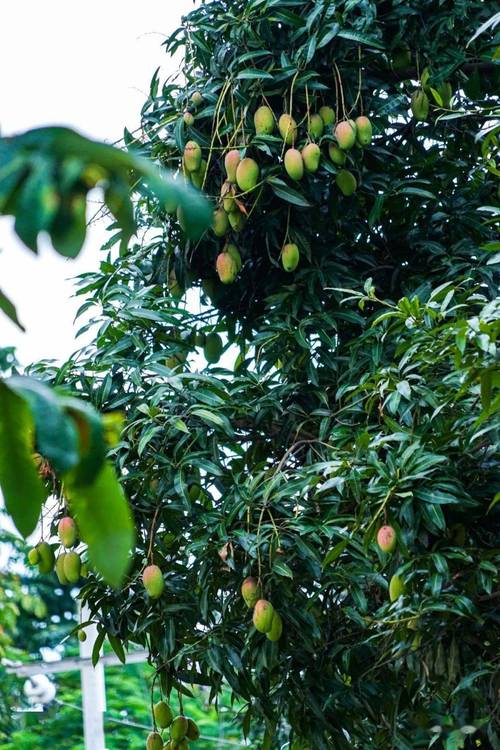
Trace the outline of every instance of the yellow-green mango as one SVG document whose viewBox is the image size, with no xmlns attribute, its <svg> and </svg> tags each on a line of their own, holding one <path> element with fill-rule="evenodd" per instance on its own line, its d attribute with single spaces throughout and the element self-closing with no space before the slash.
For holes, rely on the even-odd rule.
<svg viewBox="0 0 500 750">
<path fill-rule="evenodd" d="M 424 90 L 419 88 L 412 96 L 411 101 L 411 109 L 415 120 L 420 121 L 424 121 L 427 119 L 429 112 L 429 100 Z"/>
<path fill-rule="evenodd" d="M 188 719 L 188 726 L 186 736 L 189 740 L 194 741 L 198 740 L 200 736 L 200 731 L 196 723 L 192 719 Z"/>
<path fill-rule="evenodd" d="M 156 599 L 160 597 L 164 590 L 165 583 L 161 569 L 156 565 L 153 564 L 148 566 L 144 569 L 142 578 L 144 587 L 147 593 L 151 599 Z"/>
<path fill-rule="evenodd" d="M 339 188 L 344 195 L 345 196 L 351 196 L 356 190 L 357 186 L 357 182 L 355 177 L 350 171 L 346 170 L 340 170 L 336 175 L 336 183 Z"/>
<path fill-rule="evenodd" d="M 255 605 L 253 615 L 253 623 L 256 629 L 257 630 L 262 633 L 266 633 L 271 630 L 274 613 L 273 605 L 268 601 L 264 599 L 259 599 Z"/>
<path fill-rule="evenodd" d="M 290 148 L 285 152 L 284 161 L 285 170 L 291 178 L 297 181 L 303 178 L 304 170 L 304 165 L 301 153 L 298 149 Z"/>
<path fill-rule="evenodd" d="M 49 573 L 53 570 L 55 558 L 53 548 L 46 542 L 40 542 L 36 548 L 38 553 L 39 559 L 38 564 L 39 572 L 43 574 Z"/>
<path fill-rule="evenodd" d="M 309 132 L 311 136 L 317 140 L 320 139 L 323 134 L 325 125 L 322 118 L 320 114 L 312 114 L 309 119 Z"/>
<path fill-rule="evenodd" d="M 254 114 L 254 122 L 256 134 L 265 135 L 269 135 L 274 131 L 275 123 L 273 112 L 268 106 L 260 106 Z"/>
<path fill-rule="evenodd" d="M 162 729 L 164 729 L 170 726 L 173 720 L 173 713 L 169 705 L 165 701 L 161 700 L 153 706 L 153 713 L 156 725 Z"/>
<path fill-rule="evenodd" d="M 356 134 L 357 142 L 363 147 L 367 146 L 371 143 L 372 137 L 372 125 L 368 117 L 364 116 L 358 116 L 355 121 L 356 129 Z"/>
<path fill-rule="evenodd" d="M 146 750 L 163 750 L 163 742 L 162 738 L 160 734 L 156 732 L 151 732 L 148 736 L 146 744 Z"/>
<path fill-rule="evenodd" d="M 175 718 L 170 726 L 170 731 L 171 739 L 175 742 L 180 742 L 186 735 L 188 728 L 188 719 L 184 716 L 180 715 Z"/>
<path fill-rule="evenodd" d="M 246 217 L 244 213 L 238 210 L 239 211 L 234 211 L 228 214 L 229 222 L 233 231 L 238 232 L 242 230 L 245 225 L 246 221 Z"/>
<path fill-rule="evenodd" d="M 31 548 L 33 549 L 30 549 L 27 556 L 29 564 L 31 565 L 35 565 L 39 562 L 39 558 L 40 559 L 38 550 L 35 548 Z"/>
<path fill-rule="evenodd" d="M 227 284 L 233 283 L 237 275 L 237 270 L 236 263 L 228 252 L 222 252 L 217 256 L 216 263 L 216 271 L 222 283 Z"/>
<path fill-rule="evenodd" d="M 228 230 L 229 226 L 229 222 L 227 214 L 221 207 L 214 212 L 213 217 L 212 227 L 214 234 L 218 237 L 223 237 Z"/>
<path fill-rule="evenodd" d="M 285 271 L 289 272 L 293 272 L 297 268 L 299 261 L 300 255 L 298 246 L 294 243 L 288 243 L 283 246 L 281 254 L 281 258 L 283 267 Z"/>
<path fill-rule="evenodd" d="M 262 591 L 257 579 L 253 577 L 247 577 L 243 582 L 241 586 L 241 594 L 248 608 L 253 608 L 262 595 Z"/>
<path fill-rule="evenodd" d="M 200 145 L 196 141 L 192 140 L 186 143 L 184 150 L 184 163 L 185 169 L 189 172 L 196 172 L 200 168 L 202 160 L 202 153 Z"/>
<path fill-rule="evenodd" d="M 292 145 L 295 139 L 297 132 L 297 126 L 296 122 L 293 117 L 287 114 L 282 114 L 279 119 L 278 126 L 281 136 L 287 145 Z"/>
<path fill-rule="evenodd" d="M 192 113 L 186 110 L 183 114 L 183 121 L 185 125 L 189 127 L 193 125 L 195 119 Z"/>
<path fill-rule="evenodd" d="M 62 568 L 68 583 L 75 584 L 79 581 L 81 572 L 81 560 L 79 554 L 73 551 L 65 553 Z"/>
<path fill-rule="evenodd" d="M 221 187 L 221 199 L 222 197 L 224 212 L 229 213 L 239 210 L 234 197 L 234 189 L 232 184 L 228 181 L 225 181 Z"/>
<path fill-rule="evenodd" d="M 337 145 L 333 143 L 330 143 L 328 149 L 330 158 L 333 163 L 339 166 L 343 166 L 345 164 L 347 157 L 344 151 Z"/>
<path fill-rule="evenodd" d="M 241 191 L 245 193 L 254 189 L 258 181 L 260 170 L 256 161 L 246 156 L 239 164 L 236 171 L 236 181 Z"/>
<path fill-rule="evenodd" d="M 207 168 L 207 164 L 206 160 L 202 159 L 199 169 L 194 172 L 190 174 L 192 184 L 198 189 L 202 189 L 203 184 Z"/>
<path fill-rule="evenodd" d="M 318 170 L 320 162 L 321 155 L 321 151 L 318 145 L 314 143 L 309 143 L 301 150 L 302 157 L 305 169 L 310 173 L 314 173 Z"/>
<path fill-rule="evenodd" d="M 405 594 L 406 588 L 404 580 L 401 575 L 393 575 L 390 580 L 389 585 L 389 597 L 391 602 L 396 601 L 401 596 Z"/>
<path fill-rule="evenodd" d="M 66 553 L 62 552 L 57 558 L 55 564 L 55 570 L 57 577 L 59 581 L 62 585 L 67 585 L 69 582 L 65 574 L 64 569 L 64 558 L 66 557 Z"/>
<path fill-rule="evenodd" d="M 344 150 L 348 150 L 352 148 L 356 141 L 356 126 L 353 120 L 348 119 L 338 123 L 335 129 L 335 136 L 339 146 Z"/>
<path fill-rule="evenodd" d="M 241 160 L 239 151 L 237 149 L 233 149 L 226 153 L 224 161 L 225 168 L 227 176 L 227 182 L 234 183 L 236 182 L 236 171 L 239 164 Z"/>
<path fill-rule="evenodd" d="M 225 248 L 225 250 L 233 259 L 236 265 L 238 273 L 241 270 L 242 264 L 241 256 L 237 247 L 233 243 L 228 243 Z"/>
<path fill-rule="evenodd" d="M 270 630 L 266 633 L 266 637 L 271 641 L 276 642 L 281 638 L 283 627 L 282 619 L 278 612 L 274 611 L 274 613 Z"/>
<path fill-rule="evenodd" d="M 332 107 L 326 106 L 322 106 L 319 111 L 319 114 L 322 119 L 325 126 L 326 127 L 334 124 L 336 118 L 335 116 L 335 112 Z"/>
<path fill-rule="evenodd" d="M 196 91 L 192 94 L 191 99 L 191 101 L 194 106 L 197 107 L 201 106 L 203 99 L 201 92 L 197 91 Z"/>
</svg>

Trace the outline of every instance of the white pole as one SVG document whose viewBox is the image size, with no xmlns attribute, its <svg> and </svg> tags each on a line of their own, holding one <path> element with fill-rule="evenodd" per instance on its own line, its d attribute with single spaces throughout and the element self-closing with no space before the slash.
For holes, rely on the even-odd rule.
<svg viewBox="0 0 500 750">
<path fill-rule="evenodd" d="M 103 713 L 106 709 L 105 692 L 104 666 L 99 662 L 95 668 L 88 662 L 81 666 L 81 679 L 83 710 L 85 750 L 105 750 L 104 726 L 103 721 Z M 97 626 L 87 626 L 85 630 L 87 637 L 86 642 L 80 642 L 80 656 L 87 659 L 91 657 L 95 641 L 97 637 Z M 81 612 L 81 621 L 84 622 L 90 619 L 90 614 L 87 607 L 83 606 Z"/>
</svg>

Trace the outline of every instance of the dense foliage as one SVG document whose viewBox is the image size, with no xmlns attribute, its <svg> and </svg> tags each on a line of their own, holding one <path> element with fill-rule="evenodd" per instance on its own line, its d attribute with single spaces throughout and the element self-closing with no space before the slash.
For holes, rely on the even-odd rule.
<svg viewBox="0 0 500 750">
<path fill-rule="evenodd" d="M 164 693 L 189 694 L 189 684 L 208 685 L 214 699 L 226 683 L 244 703 L 243 732 L 263 726 L 266 747 L 287 738 L 316 747 L 415 748 L 435 743 L 450 750 L 476 740 L 499 747 L 500 525 L 498 442 L 499 377 L 495 367 L 498 308 L 495 303 L 497 170 L 494 159 L 498 128 L 491 128 L 498 87 L 494 31 L 484 2 L 275 0 L 213 1 L 193 11 L 166 44 L 167 53 L 185 45 L 184 83 L 154 81 L 144 110 L 143 137 L 128 144 L 169 166 L 179 166 L 188 140 L 198 142 L 208 167 L 197 180 L 217 202 L 225 179 L 224 154 L 231 148 L 259 163 L 257 188 L 233 196 L 244 218 L 222 238 L 209 231 L 194 245 L 186 236 L 183 212 L 174 220 L 146 195 L 138 206 L 141 239 L 118 257 L 110 244 L 99 272 L 81 277 L 82 310 L 98 328 L 94 343 L 58 371 L 44 365 L 33 369 L 58 384 L 70 384 L 102 411 L 123 410 L 127 422 L 113 454 L 133 509 L 138 538 L 130 576 L 122 590 L 114 591 L 93 575 L 82 589 L 103 634 L 116 646 L 138 643 L 148 646 Z M 365 113 L 374 125 L 373 143 L 348 151 L 346 167 L 356 176 L 357 190 L 348 197 L 337 186 L 339 168 L 326 156 L 334 139 L 331 126 L 317 139 L 322 153 L 319 169 L 298 181 L 289 179 L 281 161 L 285 148 L 277 132 L 255 136 L 253 114 L 262 103 L 296 118 L 298 147 L 306 144 L 311 117 L 322 106 L 334 107 L 338 121 Z M 248 574 L 259 578 L 263 593 L 283 618 L 283 636 L 275 643 L 256 631 L 239 589 Z M 237 246 L 243 265 L 233 284 L 218 284 L 214 262 L 228 239 Z M 166 590 L 155 600 L 145 593 L 141 574 L 148 563 L 162 568 Z M 299 268 L 290 275 L 280 268 L 281 247 L 288 239 L 300 248 Z M 381 551 L 374 538 L 384 522 L 396 529 L 397 545 L 391 555 Z M 429 113 L 410 111 L 410 96 L 428 97 Z M 227 349 L 220 364 L 212 347 L 217 332 Z M 388 583 L 397 575 L 401 596 L 388 597 Z M 206 367 L 196 348 L 205 345 Z"/>
</svg>

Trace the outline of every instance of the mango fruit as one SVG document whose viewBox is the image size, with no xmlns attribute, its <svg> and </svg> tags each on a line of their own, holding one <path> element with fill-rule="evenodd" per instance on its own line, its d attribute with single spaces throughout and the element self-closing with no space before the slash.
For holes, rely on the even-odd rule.
<svg viewBox="0 0 500 750">
<path fill-rule="evenodd" d="M 163 750 L 163 742 L 162 738 L 160 734 L 156 732 L 151 732 L 148 736 L 146 744 L 146 750 Z"/>
<path fill-rule="evenodd" d="M 246 156 L 239 164 L 236 171 L 236 181 L 241 191 L 245 193 L 254 189 L 258 182 L 260 170 L 256 161 Z"/>
<path fill-rule="evenodd" d="M 260 106 L 254 114 L 254 122 L 256 134 L 261 135 L 269 135 L 274 131 L 275 123 L 273 112 L 268 106 Z"/>
<path fill-rule="evenodd" d="M 169 727 L 173 720 L 173 713 L 169 705 L 165 701 L 161 700 L 153 706 L 153 713 L 156 725 L 162 729 Z"/>
<path fill-rule="evenodd" d="M 239 210 L 237 205 L 235 201 L 234 192 L 234 188 L 232 184 L 228 180 L 222 184 L 221 189 L 221 196 L 223 204 L 223 208 L 226 213 L 231 213 L 231 212 Z"/>
<path fill-rule="evenodd" d="M 33 549 L 30 549 L 27 556 L 29 564 L 31 565 L 35 565 L 39 562 L 39 558 L 40 559 L 38 550 L 35 548 L 31 548 Z"/>
<path fill-rule="evenodd" d="M 236 265 L 238 273 L 241 270 L 242 264 L 241 256 L 237 246 L 231 243 L 228 243 L 225 248 L 225 250 L 233 259 Z"/>
<path fill-rule="evenodd" d="M 199 169 L 195 171 L 190 173 L 191 181 L 194 187 L 200 190 L 202 189 L 205 176 L 207 168 L 207 164 L 206 160 L 202 159 Z"/>
<path fill-rule="evenodd" d="M 253 577 L 247 577 L 243 582 L 241 586 L 241 594 L 248 608 L 253 608 L 262 595 L 262 591 L 257 579 Z"/>
<path fill-rule="evenodd" d="M 186 734 L 187 739 L 194 741 L 198 740 L 200 736 L 200 731 L 196 723 L 192 719 L 188 719 L 188 725 L 187 729 Z"/>
<path fill-rule="evenodd" d="M 170 731 L 171 739 L 175 742 L 180 742 L 186 735 L 188 728 L 188 719 L 184 716 L 181 715 L 176 717 L 173 721 L 170 726 Z"/>
<path fill-rule="evenodd" d="M 206 342 L 204 348 L 204 356 L 208 363 L 216 363 L 220 358 L 223 349 L 223 345 L 221 337 L 216 333 L 209 333 L 206 338 Z"/>
<path fill-rule="evenodd" d="M 424 121 L 427 119 L 429 112 L 429 100 L 424 90 L 419 88 L 412 96 L 411 101 L 411 108 L 413 115 L 414 119 L 418 121 Z"/>
<path fill-rule="evenodd" d="M 236 278 L 238 272 L 235 262 L 229 253 L 223 252 L 217 256 L 216 263 L 216 271 L 222 283 L 227 284 L 233 283 Z"/>
<path fill-rule="evenodd" d="M 236 171 L 239 164 L 241 160 L 239 151 L 237 149 L 233 149 L 226 153 L 224 161 L 225 168 L 227 176 L 227 182 L 234 183 L 236 182 Z"/>
<path fill-rule="evenodd" d="M 264 599 L 259 599 L 255 605 L 253 615 L 253 623 L 256 629 L 257 630 L 262 633 L 266 633 L 271 630 L 274 613 L 274 609 L 271 603 Z"/>
<path fill-rule="evenodd" d="M 289 272 L 293 272 L 297 268 L 299 261 L 300 256 L 298 246 L 294 243 L 288 243 L 283 246 L 281 254 L 281 258 L 283 267 L 285 271 Z"/>
<path fill-rule="evenodd" d="M 372 137 L 372 126 L 370 121 L 368 117 L 364 116 L 358 116 L 355 121 L 356 129 L 356 134 L 357 142 L 363 147 L 367 146 L 371 143 Z"/>
<path fill-rule="evenodd" d="M 319 111 L 319 114 L 325 126 L 326 127 L 334 124 L 336 118 L 335 113 L 332 107 L 326 106 L 322 106 Z"/>
<path fill-rule="evenodd" d="M 218 237 L 223 237 L 229 229 L 229 224 L 228 215 L 221 207 L 214 212 L 213 217 L 212 227 L 214 234 Z"/>
<path fill-rule="evenodd" d="M 79 554 L 73 551 L 65 553 L 62 568 L 65 576 L 69 584 L 75 584 L 80 580 L 81 566 L 81 560 Z"/>
<path fill-rule="evenodd" d="M 292 145 L 295 139 L 297 132 L 297 126 L 296 122 L 293 117 L 287 114 L 282 114 L 279 119 L 278 126 L 280 134 L 283 139 L 287 145 Z"/>
<path fill-rule="evenodd" d="M 284 161 L 285 170 L 291 178 L 297 181 L 303 178 L 304 171 L 304 165 L 301 153 L 300 151 L 294 148 L 290 148 L 285 152 Z"/>
<path fill-rule="evenodd" d="M 331 161 L 335 164 L 339 166 L 343 166 L 345 164 L 347 157 L 344 151 L 336 144 L 330 143 L 328 149 L 329 154 Z"/>
<path fill-rule="evenodd" d="M 181 299 L 184 293 L 184 289 L 179 282 L 175 273 L 175 269 L 171 269 L 169 273 L 168 282 L 167 284 L 169 292 L 174 299 L 177 300 Z"/>
<path fill-rule="evenodd" d="M 65 574 L 64 569 L 64 558 L 66 557 L 66 553 L 61 553 L 56 560 L 55 565 L 55 571 L 58 579 L 61 585 L 68 585 L 69 582 Z"/>
<path fill-rule="evenodd" d="M 196 347 L 202 347 L 204 346 L 206 341 L 206 337 L 205 333 L 201 332 L 197 332 L 195 335 L 195 340 L 194 342 Z"/>
<path fill-rule="evenodd" d="M 191 103 L 196 107 L 200 107 L 203 102 L 203 97 L 201 93 L 202 92 L 196 91 L 192 94 L 191 99 Z"/>
<path fill-rule="evenodd" d="M 202 153 L 201 148 L 197 142 L 193 140 L 186 142 L 183 157 L 185 169 L 189 172 L 196 172 L 200 168 L 202 160 Z"/>
<path fill-rule="evenodd" d="M 67 516 L 59 520 L 58 529 L 58 535 L 62 545 L 67 548 L 73 547 L 77 539 L 77 527 L 75 521 L 71 517 Z"/>
<path fill-rule="evenodd" d="M 244 228 L 246 221 L 246 215 L 239 210 L 232 212 L 228 214 L 229 223 L 234 232 L 239 232 Z"/>
<path fill-rule="evenodd" d="M 278 612 L 274 611 L 274 613 L 270 630 L 266 633 L 266 637 L 271 641 L 276 642 L 281 638 L 283 627 L 282 619 Z"/>
<path fill-rule="evenodd" d="M 389 597 L 391 602 L 396 601 L 401 596 L 405 594 L 406 588 L 404 580 L 401 575 L 393 575 L 390 580 L 389 585 Z"/>
<path fill-rule="evenodd" d="M 396 538 L 396 533 L 393 527 L 388 525 L 383 525 L 379 530 L 377 534 L 377 543 L 380 548 L 383 552 L 389 553 L 393 552 L 396 546 L 397 536 Z"/>
<path fill-rule="evenodd" d="M 87 635 L 85 631 L 83 630 L 79 630 L 78 633 L 78 640 L 83 643 L 84 642 L 87 640 Z"/>
<path fill-rule="evenodd" d="M 171 743 L 175 746 L 175 750 L 189 750 L 189 743 L 187 739 L 187 736 L 180 741 L 181 742 L 175 743 L 171 739 Z"/>
<path fill-rule="evenodd" d="M 147 593 L 151 599 L 156 599 L 160 597 L 164 590 L 165 584 L 163 575 L 161 569 L 156 565 L 153 564 L 148 566 L 144 569 L 142 578 L 144 587 Z"/>
<path fill-rule="evenodd" d="M 356 190 L 357 186 L 357 182 L 355 176 L 349 171 L 344 169 L 339 171 L 336 175 L 336 183 L 339 188 L 344 195 L 345 196 L 351 196 Z"/>
<path fill-rule="evenodd" d="M 39 559 L 38 564 L 39 572 L 43 574 L 47 574 L 53 570 L 54 564 L 55 559 L 53 550 L 51 546 L 46 542 L 40 542 L 36 548 L 38 553 Z"/>
<path fill-rule="evenodd" d="M 335 137 L 340 148 L 344 150 L 348 150 L 352 148 L 356 141 L 356 126 L 353 120 L 345 120 L 339 123 L 338 123 L 335 129 Z"/>
<path fill-rule="evenodd" d="M 320 162 L 321 155 L 321 151 L 318 145 L 314 143 L 309 143 L 301 150 L 302 158 L 305 168 L 307 172 L 314 173 L 318 170 Z"/>
<path fill-rule="evenodd" d="M 309 132 L 312 137 L 317 140 L 320 139 L 323 134 L 325 125 L 322 118 L 320 114 L 312 114 L 309 119 Z"/>
<path fill-rule="evenodd" d="M 195 119 L 192 113 L 186 110 L 183 114 L 183 121 L 186 126 L 191 127 L 194 123 L 194 119 Z"/>
</svg>

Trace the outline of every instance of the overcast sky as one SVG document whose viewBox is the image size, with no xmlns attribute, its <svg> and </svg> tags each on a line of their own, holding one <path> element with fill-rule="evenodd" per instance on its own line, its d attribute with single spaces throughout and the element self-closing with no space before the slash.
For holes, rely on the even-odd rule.
<svg viewBox="0 0 500 750">
<path fill-rule="evenodd" d="M 90 136 L 111 142 L 120 138 L 126 125 L 130 130 L 137 126 L 140 109 L 147 95 L 151 78 L 157 66 L 165 76 L 177 67 L 179 62 L 167 59 L 161 43 L 179 24 L 181 16 L 194 7 L 193 0 L 86 0 L 84 4 L 59 0 L 17 0 L 2 3 L 2 21 L 0 27 L 0 127 L 2 135 L 8 135 L 34 127 L 54 124 L 71 126 Z M 81 272 L 97 268 L 100 246 L 107 235 L 102 227 L 91 228 L 83 252 L 75 262 L 62 259 L 45 243 L 39 256 L 35 256 L 14 237 L 11 219 L 2 217 L 0 221 L 0 286 L 16 303 L 19 316 L 28 331 L 23 335 L 0 314 L 0 346 L 15 345 L 20 359 L 24 364 L 43 358 L 63 359 L 76 349 L 73 318 L 79 302 L 71 299 L 73 286 L 69 279 Z"/>
</svg>

